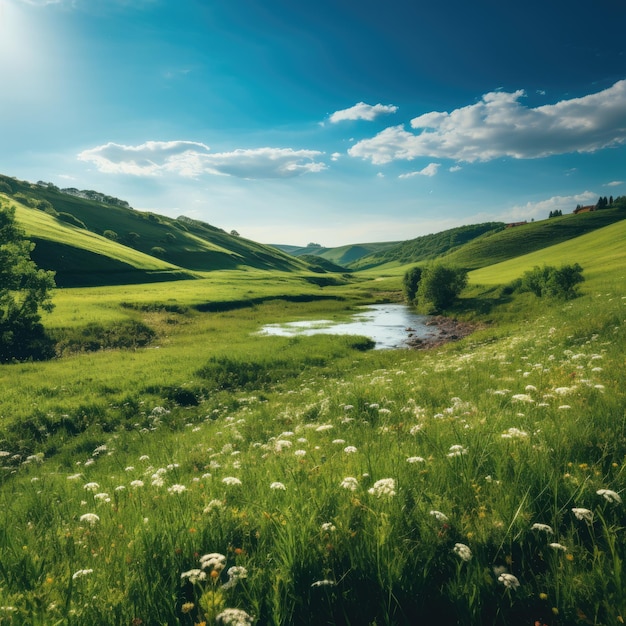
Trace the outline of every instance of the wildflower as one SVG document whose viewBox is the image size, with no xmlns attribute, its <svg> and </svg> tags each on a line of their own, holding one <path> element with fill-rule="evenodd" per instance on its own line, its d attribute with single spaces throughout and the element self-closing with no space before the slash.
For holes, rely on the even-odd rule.
<svg viewBox="0 0 626 626">
<path fill-rule="evenodd" d="M 227 589 L 235 586 L 239 580 L 247 578 L 248 572 L 246 568 L 241 566 L 233 566 L 228 569 L 227 572 L 229 579 L 222 587 L 223 589 Z"/>
<path fill-rule="evenodd" d="M 572 511 L 578 520 L 583 520 L 589 522 L 593 522 L 593 513 L 590 509 L 582 508 L 573 507 Z"/>
<path fill-rule="evenodd" d="M 70 475 L 67 478 L 67 480 L 73 481 L 78 480 L 82 478 L 82 474 L 78 473 Z"/>
<path fill-rule="evenodd" d="M 86 513 L 82 515 L 81 514 L 80 518 L 80 522 L 89 523 L 87 524 L 93 525 L 92 526 L 96 524 L 100 519 L 98 515 L 93 513 Z"/>
<path fill-rule="evenodd" d="M 115 488 L 116 493 L 117 492 L 120 492 L 125 490 L 127 488 L 123 485 L 120 485 Z"/>
<path fill-rule="evenodd" d="M 222 479 L 222 483 L 229 486 L 237 486 L 242 485 L 242 484 L 241 480 L 235 477 L 225 477 Z"/>
<path fill-rule="evenodd" d="M 511 439 L 528 437 L 528 433 L 517 428 L 514 427 L 510 428 L 504 433 L 500 436 L 503 438 Z"/>
<path fill-rule="evenodd" d="M 306 450 L 300 449 L 299 449 L 294 452 L 294 454 L 295 456 L 300 457 L 304 457 L 306 454 Z"/>
<path fill-rule="evenodd" d="M 543 532 L 550 535 L 553 534 L 553 530 L 549 525 L 540 523 L 536 523 L 532 525 L 531 530 L 537 530 Z"/>
<path fill-rule="evenodd" d="M 93 451 L 92 456 L 97 456 L 103 452 L 106 452 L 108 448 L 107 449 L 107 445 L 103 444 L 104 445 L 99 446 Z"/>
<path fill-rule="evenodd" d="M 358 481 L 353 477 L 347 477 L 342 480 L 340 486 L 351 491 L 355 491 L 358 487 Z"/>
<path fill-rule="evenodd" d="M 133 480 L 132 482 L 131 480 L 130 486 L 134 488 L 140 488 L 144 486 L 144 482 L 141 480 Z"/>
<path fill-rule="evenodd" d="M 347 446 L 344 448 L 344 452 L 348 454 L 356 453 L 357 452 L 357 448 L 354 446 Z"/>
<path fill-rule="evenodd" d="M 415 435 L 422 430 L 423 426 L 420 424 L 418 424 L 413 426 L 409 429 L 409 433 L 413 436 Z"/>
<path fill-rule="evenodd" d="M 501 573 L 498 577 L 498 581 L 503 584 L 506 588 L 513 589 L 517 589 L 520 585 L 520 583 L 516 576 L 505 572 L 506 573 Z"/>
<path fill-rule="evenodd" d="M 453 549 L 454 553 L 458 555 L 463 561 L 470 561 L 472 557 L 472 553 L 470 548 L 466 545 L 462 543 L 456 543 Z"/>
<path fill-rule="evenodd" d="M 139 457 L 140 462 L 141 461 L 145 461 L 149 460 L 150 457 L 147 455 L 143 455 Z"/>
<path fill-rule="evenodd" d="M 99 484 L 95 482 L 89 482 L 84 485 L 84 489 L 90 491 L 97 491 L 99 488 Z"/>
<path fill-rule="evenodd" d="M 97 500 L 108 503 L 110 500 L 108 493 L 101 492 L 103 493 L 98 493 L 94 495 L 94 499 Z"/>
<path fill-rule="evenodd" d="M 457 444 L 450 447 L 447 456 L 451 458 L 467 454 L 468 450 L 461 445 Z"/>
<path fill-rule="evenodd" d="M 270 489 L 275 490 L 280 490 L 284 491 L 286 490 L 286 486 L 281 482 L 275 481 L 277 482 L 272 482 L 270 485 Z"/>
<path fill-rule="evenodd" d="M 183 614 L 186 614 L 190 612 L 195 608 L 195 604 L 192 602 L 186 602 L 182 605 L 181 609 Z"/>
<path fill-rule="evenodd" d="M 188 579 L 192 583 L 200 582 L 206 580 L 207 577 L 205 572 L 200 569 L 192 569 L 181 574 L 181 579 L 183 580 Z"/>
<path fill-rule="evenodd" d="M 407 462 L 411 464 L 418 463 L 424 463 L 425 461 L 425 459 L 421 457 L 417 456 L 413 456 L 415 457 L 409 457 L 407 458 Z"/>
<path fill-rule="evenodd" d="M 274 442 L 274 450 L 277 452 L 281 452 L 284 448 L 288 448 L 292 446 L 293 442 L 287 439 L 279 439 Z"/>
<path fill-rule="evenodd" d="M 331 522 L 326 522 L 321 525 L 321 528 L 322 532 L 333 532 L 337 529 L 336 528 Z"/>
<path fill-rule="evenodd" d="M 394 478 L 384 478 L 386 479 L 381 479 L 375 482 L 373 486 L 367 492 L 377 497 L 387 496 L 391 497 L 397 495 L 395 490 L 396 486 Z"/>
<path fill-rule="evenodd" d="M 175 484 L 168 488 L 168 492 L 170 493 L 179 494 L 185 492 L 187 489 L 185 485 L 179 484 Z"/>
<path fill-rule="evenodd" d="M 229 608 L 223 611 L 216 616 L 216 623 L 226 626 L 248 626 L 254 623 L 254 618 L 241 609 Z"/>
<path fill-rule="evenodd" d="M 93 569 L 82 569 L 77 571 L 72 575 L 72 579 L 75 580 L 82 577 L 87 576 L 93 573 Z"/>
<path fill-rule="evenodd" d="M 324 579 L 322 580 L 318 580 L 311 584 L 311 588 L 327 586 L 332 586 L 336 585 L 336 582 L 328 579 Z"/>
<path fill-rule="evenodd" d="M 448 517 L 443 513 L 439 511 L 435 510 L 431 510 L 430 512 L 429 510 L 429 514 L 436 518 L 437 521 L 444 523 L 448 521 Z"/>
<path fill-rule="evenodd" d="M 533 398 L 528 394 L 516 394 L 512 395 L 512 400 L 519 402 L 532 403 L 534 402 Z"/>
<path fill-rule="evenodd" d="M 206 514 L 211 512 L 212 510 L 217 509 L 223 508 L 224 504 L 221 500 L 216 499 L 212 499 L 204 509 L 202 512 Z"/>
<path fill-rule="evenodd" d="M 599 495 L 604 497 L 608 502 L 616 503 L 621 504 L 622 500 L 619 494 L 614 491 L 606 489 L 600 489 L 595 492 Z"/>
<path fill-rule="evenodd" d="M 332 442 L 332 443 L 337 445 L 341 445 L 345 444 L 345 440 L 343 439 L 334 439 Z"/>
<path fill-rule="evenodd" d="M 200 559 L 201 568 L 204 569 L 210 568 L 214 570 L 221 571 L 225 566 L 226 561 L 226 557 L 219 553 L 210 553 L 203 555 Z"/>
<path fill-rule="evenodd" d="M 529 385 L 531 384 L 527 385 L 526 384 L 525 391 L 530 392 L 538 391 L 537 390 L 537 388 L 533 385 Z"/>
<path fill-rule="evenodd" d="M 553 542 L 555 543 L 550 543 L 549 546 L 550 547 L 555 550 L 559 550 L 565 552 L 567 551 L 567 548 L 561 544 L 559 543 Z"/>
<path fill-rule="evenodd" d="M 331 424 L 323 424 L 314 429 L 317 432 L 323 432 L 329 430 L 333 428 L 333 425 Z"/>
<path fill-rule="evenodd" d="M 125 466 L 125 471 L 127 472 L 131 472 L 135 470 L 134 466 L 127 466 L 126 468 Z"/>
</svg>

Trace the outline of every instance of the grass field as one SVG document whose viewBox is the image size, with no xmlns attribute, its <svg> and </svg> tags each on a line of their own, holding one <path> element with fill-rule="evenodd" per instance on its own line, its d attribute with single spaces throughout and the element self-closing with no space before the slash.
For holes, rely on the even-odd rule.
<svg viewBox="0 0 626 626">
<path fill-rule="evenodd" d="M 471 272 L 471 286 L 458 314 L 536 265 L 580 262 L 586 278 L 579 297 L 568 302 L 540 300 L 528 293 L 490 302 L 489 314 L 471 314 L 480 327 L 468 338 L 432 350 L 369 351 L 363 338 L 327 336 L 284 338 L 255 335 L 264 323 L 319 317 L 342 319 L 356 304 L 387 298 L 401 289 L 400 270 L 381 276 L 372 271 L 322 286 L 311 282 L 311 275 L 254 270 L 213 272 L 203 280 L 59 290 L 46 326 L 60 337 L 85 336 L 78 349 L 49 362 L 0 365 L 0 625 L 388 624 L 621 624 L 626 617 L 624 490 L 626 486 L 626 293 L 623 222 L 543 251 Z M 98 324 L 104 332 L 132 322 L 155 332 L 146 344 L 88 351 Z"/>
</svg>

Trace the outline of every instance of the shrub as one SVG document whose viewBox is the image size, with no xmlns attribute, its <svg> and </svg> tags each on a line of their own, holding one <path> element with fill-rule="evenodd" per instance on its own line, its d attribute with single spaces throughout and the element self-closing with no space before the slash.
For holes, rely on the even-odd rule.
<svg viewBox="0 0 626 626">
<path fill-rule="evenodd" d="M 73 225 L 84 230 L 88 230 L 84 222 L 77 218 L 73 215 L 69 213 L 65 212 L 58 212 L 57 219 Z"/>
<path fill-rule="evenodd" d="M 117 241 L 118 237 L 118 235 L 115 231 L 108 229 L 103 232 L 103 236 L 108 239 L 113 241 Z"/>
<path fill-rule="evenodd" d="M 527 271 L 522 277 L 520 290 L 533 293 L 538 297 L 542 297 L 564 299 L 572 299 L 578 295 L 578 285 L 584 281 L 584 277 L 582 276 L 583 268 L 577 263 L 570 265 L 563 265 L 559 268 L 545 265 L 542 267 L 536 266 L 531 270 Z"/>
<path fill-rule="evenodd" d="M 403 289 L 407 302 L 412 303 L 415 301 L 416 296 L 419 284 L 422 274 L 422 268 L 418 266 L 408 269 L 403 278 Z"/>
</svg>

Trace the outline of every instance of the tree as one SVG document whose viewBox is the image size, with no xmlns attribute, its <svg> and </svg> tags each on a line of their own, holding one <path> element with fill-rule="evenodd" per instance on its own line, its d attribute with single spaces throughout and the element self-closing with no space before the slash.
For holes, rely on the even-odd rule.
<svg viewBox="0 0 626 626">
<path fill-rule="evenodd" d="M 54 272 L 39 269 L 31 259 L 30 254 L 34 247 L 15 222 L 15 209 L 11 207 L 0 207 L 0 362 L 8 362 L 16 360 L 41 359 L 50 358 L 54 353 L 52 340 L 47 336 L 41 322 L 40 309 L 48 312 L 52 310 L 51 291 L 55 286 Z"/>
<path fill-rule="evenodd" d="M 448 267 L 441 264 L 435 264 L 423 268 L 417 291 L 417 299 L 422 309 L 432 313 L 450 307 L 467 284 L 467 271 L 463 269 Z"/>
<path fill-rule="evenodd" d="M 407 270 L 403 278 L 403 289 L 407 303 L 413 303 L 415 300 L 419 283 L 422 275 L 422 268 L 418 266 L 415 266 Z"/>
</svg>

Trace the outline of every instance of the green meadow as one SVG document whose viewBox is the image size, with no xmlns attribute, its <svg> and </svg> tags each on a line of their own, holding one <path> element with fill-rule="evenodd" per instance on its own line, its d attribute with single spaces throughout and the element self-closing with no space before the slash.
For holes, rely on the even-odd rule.
<svg viewBox="0 0 626 626">
<path fill-rule="evenodd" d="M 315 273 L 302 264 L 283 272 L 259 267 L 195 272 L 194 279 L 60 288 L 54 292 L 55 309 L 42 320 L 57 343 L 57 359 L 0 366 L 0 625 L 172 625 L 243 624 L 302 625 L 525 624 L 622 624 L 626 618 L 626 514 L 622 499 L 626 485 L 626 296 L 625 221 L 619 221 L 522 255 L 495 254 L 491 264 L 478 257 L 467 288 L 450 314 L 476 325 L 469 337 L 423 350 L 372 350 L 369 339 L 355 336 L 269 337 L 257 333 L 264 324 L 309 319 L 345 319 L 361 304 L 401 299 L 402 266 L 343 274 Z M 506 288 L 533 266 L 580 262 L 586 279 L 574 300 L 547 300 Z M 126 260 L 137 267 L 144 262 L 139 254 Z"/>
</svg>

